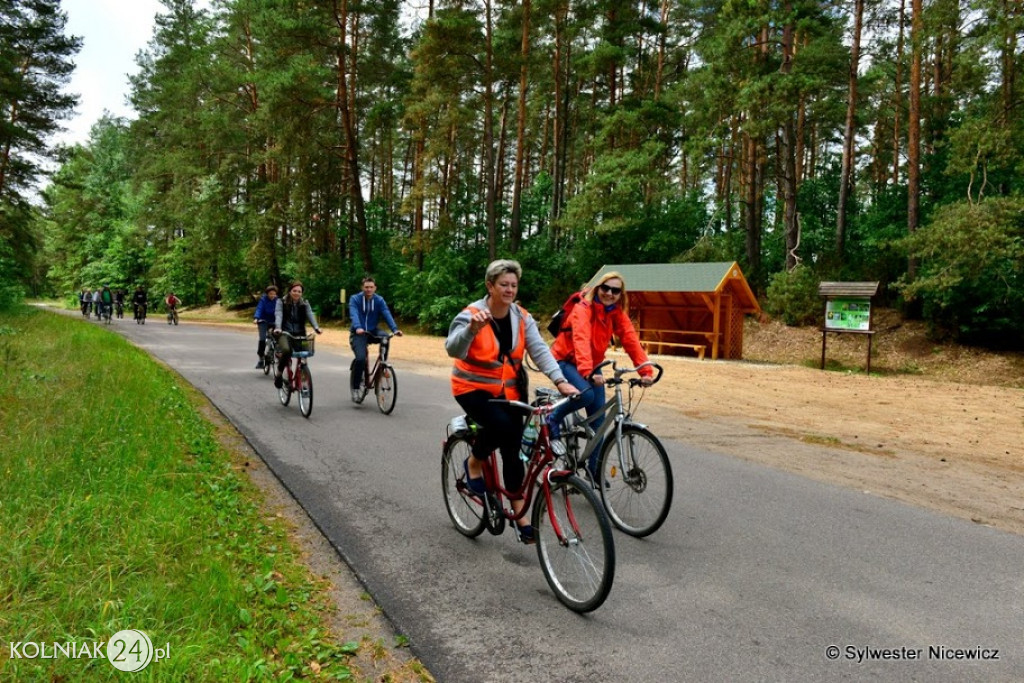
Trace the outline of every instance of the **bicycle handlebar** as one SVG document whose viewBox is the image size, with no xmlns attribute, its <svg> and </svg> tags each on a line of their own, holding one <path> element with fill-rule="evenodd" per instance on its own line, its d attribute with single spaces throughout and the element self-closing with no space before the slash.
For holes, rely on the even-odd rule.
<svg viewBox="0 0 1024 683">
<path fill-rule="evenodd" d="M 594 369 L 587 378 L 590 382 L 597 372 L 608 365 L 612 365 L 614 377 L 605 380 L 605 384 L 615 384 L 628 381 L 620 378 L 625 374 L 636 372 L 645 367 L 650 366 L 656 368 L 657 373 L 652 380 L 651 385 L 656 384 L 661 378 L 664 372 L 664 368 L 655 362 L 648 360 L 634 368 L 631 367 L 619 369 L 615 360 L 607 359 L 596 367 Z M 642 379 L 633 378 L 628 380 L 631 385 L 637 385 L 642 383 Z"/>
<path fill-rule="evenodd" d="M 577 393 L 569 396 L 564 396 L 558 400 L 540 405 L 533 405 L 518 400 L 498 399 L 490 399 L 490 403 L 498 403 L 510 405 L 531 414 L 547 414 L 564 405 L 570 402 L 580 400 L 581 394 Z"/>
<path fill-rule="evenodd" d="M 282 330 L 279 334 L 282 336 L 286 336 L 293 340 L 304 341 L 309 341 L 314 339 L 316 335 L 297 336 L 290 333 Z"/>
</svg>

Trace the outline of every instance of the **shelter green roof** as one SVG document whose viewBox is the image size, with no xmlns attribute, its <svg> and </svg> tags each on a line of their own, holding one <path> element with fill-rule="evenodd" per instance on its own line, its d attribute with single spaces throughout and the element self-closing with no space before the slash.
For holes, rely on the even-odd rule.
<svg viewBox="0 0 1024 683">
<path fill-rule="evenodd" d="M 735 267 L 739 273 L 737 262 L 710 262 L 704 263 L 655 264 L 603 265 L 586 285 L 593 286 L 602 275 L 611 271 L 618 271 L 625 280 L 628 291 L 633 292 L 653 291 L 660 292 L 717 292 Z"/>
</svg>

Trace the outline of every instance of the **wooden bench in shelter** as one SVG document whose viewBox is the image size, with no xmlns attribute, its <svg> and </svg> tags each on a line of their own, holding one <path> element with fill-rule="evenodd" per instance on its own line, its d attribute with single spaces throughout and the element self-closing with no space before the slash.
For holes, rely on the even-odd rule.
<svg viewBox="0 0 1024 683">
<path fill-rule="evenodd" d="M 677 355 L 693 352 L 701 360 L 709 353 L 712 359 L 742 359 L 744 316 L 761 311 L 756 299 L 736 262 L 622 265 L 604 265 L 587 284 L 592 287 L 606 272 L 618 272 L 624 278 L 628 297 L 629 313 L 647 353 Z"/>
<path fill-rule="evenodd" d="M 641 338 L 641 343 L 649 354 L 662 354 L 665 349 L 683 349 L 690 350 L 696 353 L 698 358 L 703 360 L 708 348 L 712 344 L 711 340 L 714 334 L 697 331 L 667 330 L 657 330 L 638 328 L 638 333 Z M 702 343 L 688 343 L 681 340 L 693 337 L 703 337 L 706 341 Z M 677 338 L 681 341 L 670 341 Z"/>
</svg>

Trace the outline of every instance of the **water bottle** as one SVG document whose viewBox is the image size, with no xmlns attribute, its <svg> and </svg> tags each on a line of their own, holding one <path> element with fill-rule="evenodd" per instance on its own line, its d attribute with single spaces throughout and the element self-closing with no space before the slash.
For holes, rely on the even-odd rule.
<svg viewBox="0 0 1024 683">
<path fill-rule="evenodd" d="M 538 432 L 533 420 L 531 419 L 527 424 L 523 434 L 520 455 L 522 462 L 528 462 L 531 458 L 538 434 Z"/>
</svg>

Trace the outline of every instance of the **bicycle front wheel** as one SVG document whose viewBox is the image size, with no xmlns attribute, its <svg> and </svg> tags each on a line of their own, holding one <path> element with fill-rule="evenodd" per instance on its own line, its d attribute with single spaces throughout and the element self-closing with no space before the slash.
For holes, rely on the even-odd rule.
<svg viewBox="0 0 1024 683">
<path fill-rule="evenodd" d="M 376 376 L 374 384 L 374 390 L 378 407 L 383 414 L 388 415 L 394 410 L 397 397 L 397 378 L 393 367 L 388 364 L 384 364 Z"/>
<path fill-rule="evenodd" d="M 465 484 L 466 476 L 464 464 L 471 452 L 471 445 L 465 438 L 456 436 L 448 439 L 444 444 L 442 456 L 442 480 L 444 499 L 448 513 L 456 529 L 465 536 L 472 538 L 479 536 L 485 529 L 484 507 L 478 499 L 464 493 L 459 489 Z"/>
<path fill-rule="evenodd" d="M 286 368 L 282 373 L 282 384 L 278 389 L 279 399 L 282 405 L 286 406 L 289 404 L 291 396 L 291 385 L 292 379 L 290 369 Z"/>
<path fill-rule="evenodd" d="M 313 387 L 310 369 L 305 365 L 301 365 L 299 369 L 297 378 L 299 383 L 298 394 L 298 403 L 301 414 L 307 418 L 310 416 L 313 405 Z"/>
<path fill-rule="evenodd" d="M 546 579 L 559 601 L 571 610 L 581 613 L 592 611 L 604 603 L 612 587 L 615 570 L 615 555 L 611 527 L 600 503 L 589 484 L 575 475 L 553 480 L 549 492 L 541 489 L 533 508 L 532 521 L 539 560 Z"/>
<path fill-rule="evenodd" d="M 599 486 L 603 503 L 613 524 L 622 531 L 634 537 L 645 537 L 656 531 L 664 522 L 670 510 L 674 489 L 672 472 L 667 454 L 661 442 L 650 432 L 643 428 L 628 424 L 623 426 L 621 443 L 610 434 L 603 445 L 599 468 L 601 482 Z"/>
</svg>

